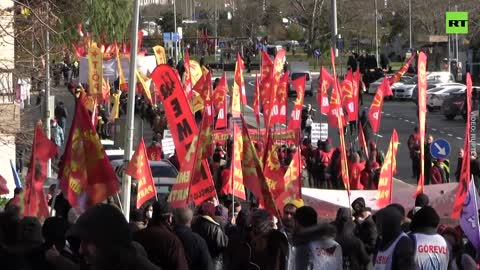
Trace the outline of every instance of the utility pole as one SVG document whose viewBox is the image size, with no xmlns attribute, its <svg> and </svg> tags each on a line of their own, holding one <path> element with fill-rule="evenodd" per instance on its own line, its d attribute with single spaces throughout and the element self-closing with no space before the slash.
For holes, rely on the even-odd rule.
<svg viewBox="0 0 480 270">
<path fill-rule="evenodd" d="M 458 68 L 459 57 L 458 54 L 458 35 L 456 32 L 455 37 L 455 57 L 457 65 Z M 458 11 L 458 7 L 459 6 L 455 5 L 455 11 Z M 455 78 L 456 78 L 457 74 L 454 74 Z"/>
<path fill-rule="evenodd" d="M 409 48 L 411 49 L 413 48 L 412 43 L 412 21 L 411 4 L 411 0 L 409 0 Z"/>
<path fill-rule="evenodd" d="M 378 15 L 377 0 L 374 0 L 375 10 L 375 53 L 376 57 L 377 67 L 379 66 L 379 53 L 378 48 L 379 50 L 378 41 Z"/>
<path fill-rule="evenodd" d="M 214 0 L 214 29 L 215 45 L 214 50 L 215 50 L 214 54 L 215 56 L 215 60 L 217 60 L 218 41 L 218 13 L 217 0 Z"/>
<path fill-rule="evenodd" d="M 46 35 L 45 39 L 46 43 L 45 48 L 46 46 L 46 57 L 45 62 L 46 60 L 45 67 L 46 71 L 45 78 L 46 79 L 45 86 L 45 132 L 48 139 L 51 139 L 50 114 L 50 95 L 51 91 L 50 87 L 50 39 L 49 30 L 46 26 Z M 46 176 L 51 178 L 52 173 L 51 158 L 47 162 L 47 169 Z M 49 4 L 47 0 L 46 6 L 47 14 L 47 18 L 48 18 L 49 8 Z M 48 24 L 48 19 L 47 21 Z"/>
<path fill-rule="evenodd" d="M 126 167 L 132 155 L 134 126 L 135 102 L 136 69 L 138 46 L 138 36 L 139 14 L 139 0 L 134 0 L 133 19 L 132 30 L 131 34 L 132 46 L 130 58 L 128 90 L 127 113 L 127 130 L 125 138 L 124 166 Z M 122 193 L 123 197 L 122 206 L 126 220 L 129 221 L 131 188 L 131 177 L 125 173 L 123 174 L 122 189 Z"/>
<path fill-rule="evenodd" d="M 332 0 L 332 28 L 333 26 L 332 32 L 333 34 L 332 39 L 333 39 L 332 41 L 335 54 L 336 57 L 338 57 L 338 51 L 336 43 L 338 34 L 337 15 L 337 5 L 336 0 Z M 312 42 L 311 40 L 310 42 Z"/>
<path fill-rule="evenodd" d="M 176 34 L 177 30 L 176 13 L 176 0 L 173 0 L 173 4 L 174 20 L 174 31 Z M 178 46 L 178 41 L 175 41 L 175 43 L 174 48 L 175 46 L 174 52 L 175 64 L 179 63 L 178 62 L 178 49 L 177 44 Z M 138 21 L 137 24 L 138 26 Z"/>
</svg>

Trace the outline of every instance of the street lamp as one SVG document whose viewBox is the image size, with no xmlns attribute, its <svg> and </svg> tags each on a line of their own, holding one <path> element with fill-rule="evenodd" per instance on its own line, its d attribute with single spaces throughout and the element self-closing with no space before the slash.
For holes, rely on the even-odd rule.
<svg viewBox="0 0 480 270">
<path fill-rule="evenodd" d="M 411 4 L 411 0 L 409 0 L 409 48 L 411 49 L 413 48 L 412 43 L 412 21 Z"/>
<path fill-rule="evenodd" d="M 378 41 L 378 13 L 377 4 L 377 0 L 374 0 L 375 12 L 375 51 L 377 66 L 378 68 L 379 60 Z"/>
</svg>

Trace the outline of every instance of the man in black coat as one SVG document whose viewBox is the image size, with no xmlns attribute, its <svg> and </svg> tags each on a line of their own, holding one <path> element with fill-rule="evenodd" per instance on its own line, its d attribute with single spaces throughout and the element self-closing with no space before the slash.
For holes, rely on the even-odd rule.
<svg viewBox="0 0 480 270">
<path fill-rule="evenodd" d="M 164 202 L 155 202 L 153 205 L 153 213 L 146 229 L 141 230 L 134 234 L 134 240 L 140 243 L 145 249 L 150 260 L 157 265 L 164 269 L 188 270 L 188 266 L 183 245 L 179 238 L 173 233 L 170 227 L 173 221 L 172 209 L 168 203 Z"/>
<path fill-rule="evenodd" d="M 182 242 L 184 247 L 186 256 L 188 261 L 189 269 L 192 270 L 196 269 L 201 270 L 208 270 L 212 269 L 213 264 L 210 255 L 208 251 L 208 247 L 205 241 L 201 236 L 196 233 L 192 232 L 191 225 L 193 217 L 193 211 L 188 208 L 181 208 L 177 209 L 175 217 L 176 225 L 174 229 L 176 234 Z"/>
<path fill-rule="evenodd" d="M 204 202 L 201 206 L 198 213 L 200 215 L 196 221 L 192 226 L 192 230 L 200 235 L 206 241 L 210 255 L 212 259 L 214 266 L 215 270 L 223 268 L 223 253 L 228 245 L 228 237 L 222 229 L 219 223 L 217 223 L 214 219 L 216 211 L 215 205 L 209 202 Z"/>
<path fill-rule="evenodd" d="M 364 198 L 360 197 L 353 201 L 352 206 L 355 212 L 354 213 L 356 227 L 354 232 L 357 237 L 364 243 L 366 251 L 370 256 L 374 251 L 376 246 L 377 236 L 377 229 L 374 221 L 371 215 L 371 209 L 366 207 Z"/>
</svg>

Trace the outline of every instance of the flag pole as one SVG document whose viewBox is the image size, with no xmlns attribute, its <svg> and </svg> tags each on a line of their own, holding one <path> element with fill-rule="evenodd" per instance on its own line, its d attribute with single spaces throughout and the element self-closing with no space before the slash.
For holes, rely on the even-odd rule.
<svg viewBox="0 0 480 270">
<path fill-rule="evenodd" d="M 139 11 L 139 0 L 134 0 L 133 9 L 133 20 L 131 36 L 132 48 L 130 58 L 129 86 L 127 106 L 127 130 L 125 138 L 124 166 L 126 167 L 131 157 L 133 144 L 134 121 L 135 105 L 134 107 L 136 78 L 135 73 L 137 60 L 138 42 Z M 123 212 L 127 221 L 129 221 L 130 211 L 131 178 L 130 176 L 125 173 L 122 180 L 122 191 L 123 199 L 122 204 Z"/>
</svg>

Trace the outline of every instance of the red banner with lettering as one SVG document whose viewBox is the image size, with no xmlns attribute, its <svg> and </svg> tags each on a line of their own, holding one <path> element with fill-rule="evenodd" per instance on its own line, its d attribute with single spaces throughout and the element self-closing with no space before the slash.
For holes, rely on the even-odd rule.
<svg viewBox="0 0 480 270">
<path fill-rule="evenodd" d="M 424 187 L 424 183 L 425 173 L 424 169 L 425 159 L 425 150 L 423 146 L 425 145 L 425 127 L 426 115 L 427 107 L 426 109 L 427 89 L 427 80 L 426 73 L 427 61 L 427 57 L 424 52 L 420 52 L 418 59 L 418 103 L 419 123 L 420 145 L 420 174 L 418 182 L 416 191 L 416 195 L 423 193 Z"/>
<path fill-rule="evenodd" d="M 381 168 L 378 186 L 377 195 L 377 207 L 381 208 L 385 207 L 391 203 L 392 197 L 392 189 L 394 172 L 393 168 L 396 167 L 396 163 L 395 156 L 396 156 L 399 142 L 398 139 L 398 135 L 395 129 L 393 129 L 392 135 L 388 150 L 383 164 Z"/>
<path fill-rule="evenodd" d="M 275 100 L 280 82 L 281 76 L 284 68 L 285 56 L 285 49 L 280 49 L 275 57 L 274 62 L 273 70 L 272 79 L 271 83 L 272 85 L 270 89 L 269 96 L 266 96 L 266 99 L 270 99 L 268 105 L 264 107 L 265 127 L 269 128 L 273 126 L 270 122 L 272 121 L 272 111 L 271 107 Z"/>
<path fill-rule="evenodd" d="M 317 101 L 320 107 L 321 113 L 324 114 L 328 114 L 330 110 L 329 106 L 328 95 L 328 90 L 331 85 L 333 81 L 332 77 L 325 68 L 322 65 L 318 86 Z"/>
<path fill-rule="evenodd" d="M 328 122 L 330 126 L 337 128 L 342 128 L 344 127 L 346 123 L 340 97 L 338 85 L 334 79 L 334 86 L 332 92 L 329 109 L 330 109 L 328 116 Z"/>
<path fill-rule="evenodd" d="M 136 179 L 138 181 L 137 190 L 137 202 L 136 206 L 138 210 L 146 201 L 156 197 L 156 190 L 147 156 L 146 150 L 143 138 L 141 138 L 140 142 L 132 157 L 127 166 L 125 173 Z"/>
<path fill-rule="evenodd" d="M 228 90 L 228 86 L 226 77 L 226 73 L 223 73 L 223 74 L 213 93 L 213 106 L 214 106 L 217 118 L 215 128 L 218 129 L 226 128 L 227 126 L 227 105 L 226 96 L 229 91 Z"/>
<path fill-rule="evenodd" d="M 451 217 L 454 218 L 459 218 L 461 214 L 466 197 L 468 193 L 468 188 L 470 184 L 471 178 L 471 167 L 470 169 L 471 149 L 470 143 L 471 135 L 471 112 L 472 90 L 472 82 L 470 73 L 467 73 L 466 78 L 466 82 L 467 86 L 466 91 L 466 115 L 467 115 L 465 132 L 464 145 L 464 153 L 462 161 L 461 170 L 460 174 L 458 187 Z"/>
<path fill-rule="evenodd" d="M 381 121 L 383 104 L 384 98 L 384 90 L 387 85 L 388 87 L 388 80 L 385 78 L 382 82 L 382 83 L 376 92 L 375 96 L 371 104 L 371 106 L 368 113 L 369 118 L 369 122 L 371 126 L 374 133 L 378 133 L 380 126 Z"/>
<path fill-rule="evenodd" d="M 201 180 L 196 183 L 192 183 L 190 190 L 190 197 L 193 201 L 195 205 L 199 205 L 204 201 L 212 197 L 216 197 L 217 195 L 214 184 L 212 176 L 210 170 L 204 168 L 209 168 L 208 161 L 206 159 L 202 160 L 201 175 Z M 194 182 L 196 181 L 191 181 Z"/>
<path fill-rule="evenodd" d="M 269 98 L 271 89 L 272 85 L 274 64 L 270 57 L 265 50 L 262 50 L 262 58 L 261 67 L 260 74 L 261 72 L 260 79 L 260 99 L 262 103 L 261 105 L 265 107 L 266 106 L 268 106 Z"/>
<path fill-rule="evenodd" d="M 415 58 L 416 54 L 414 53 L 413 52 L 411 56 L 408 60 L 396 74 L 392 77 L 391 77 L 389 81 L 390 85 L 392 85 L 400 80 L 400 79 L 408 70 L 408 69 L 412 62 Z"/>
<path fill-rule="evenodd" d="M 301 125 L 301 114 L 303 107 L 305 92 L 306 76 L 302 76 L 299 78 L 295 79 L 292 83 L 297 92 L 297 97 L 292 110 L 291 115 L 290 121 L 288 123 L 288 129 L 292 130 L 299 129 L 300 129 Z"/>
</svg>

